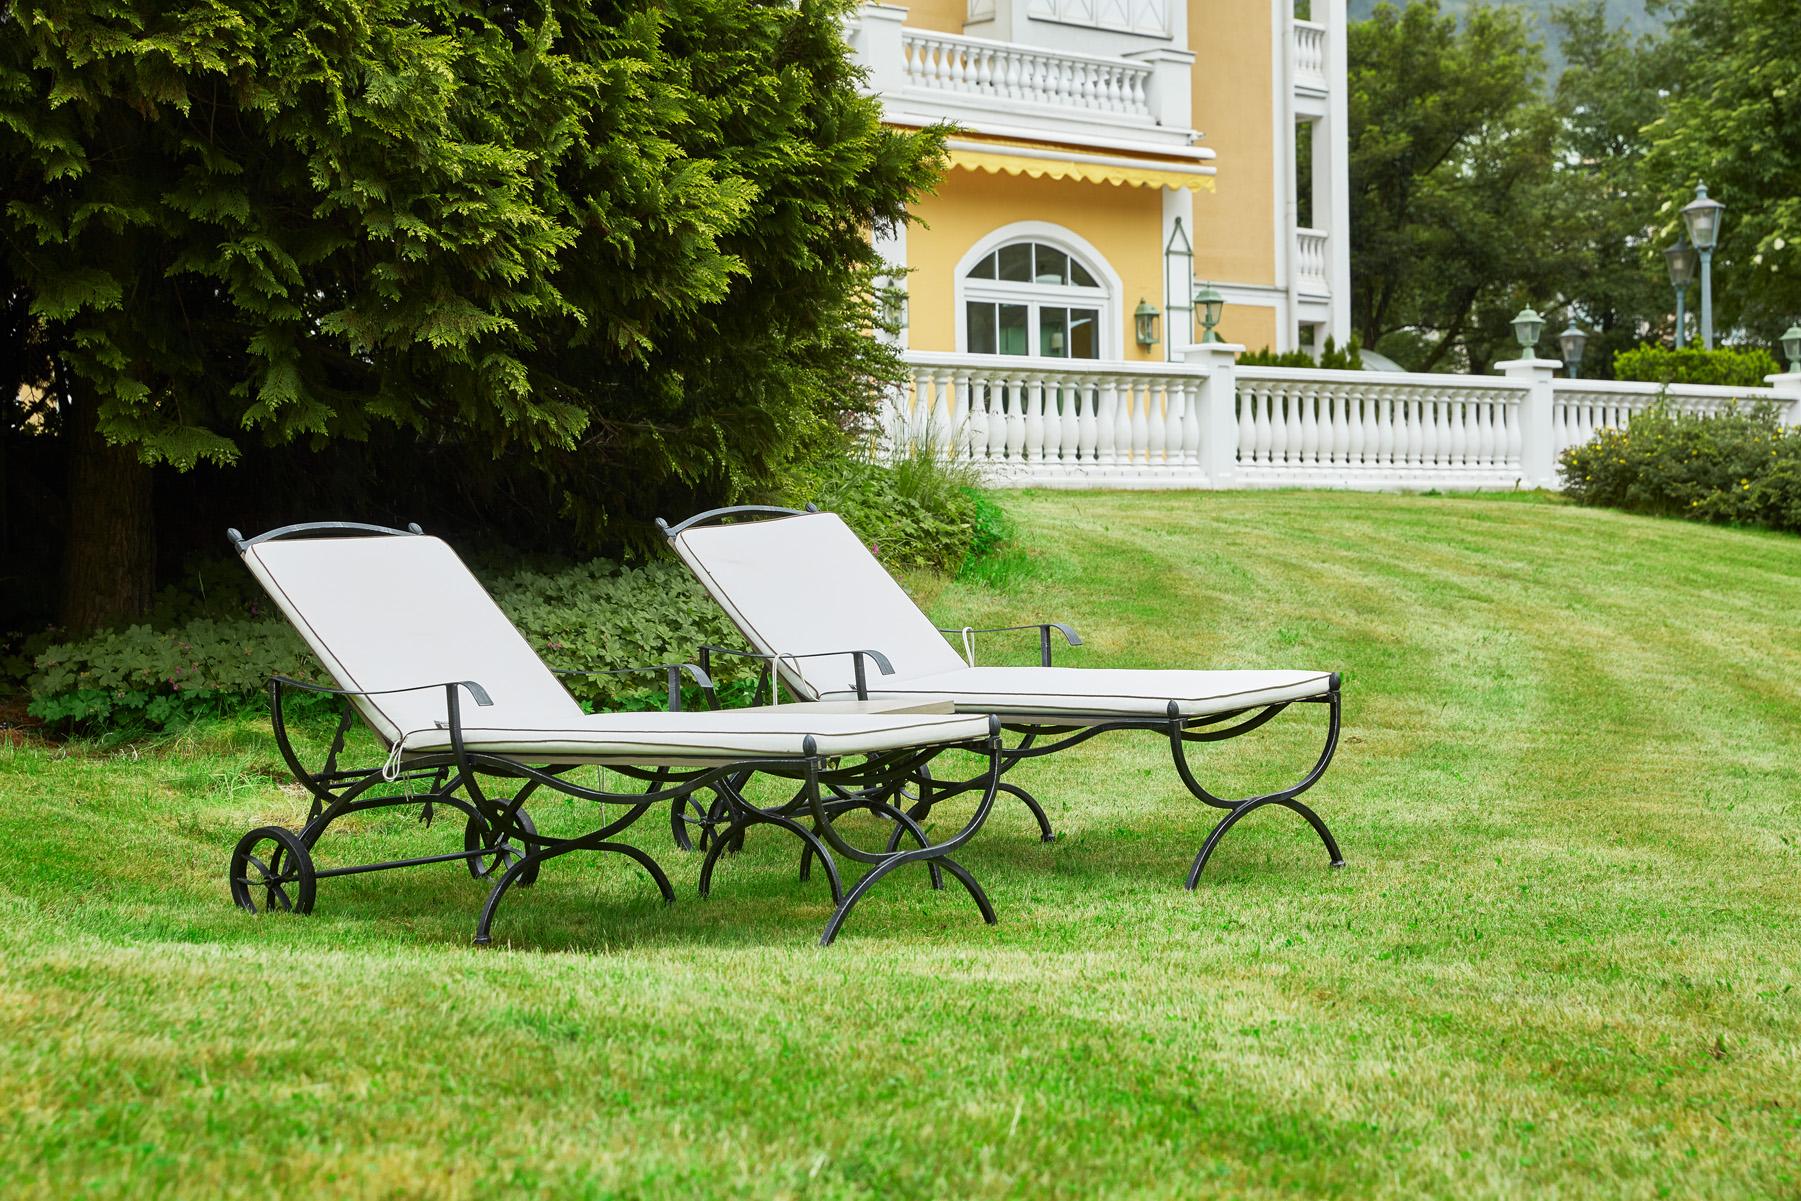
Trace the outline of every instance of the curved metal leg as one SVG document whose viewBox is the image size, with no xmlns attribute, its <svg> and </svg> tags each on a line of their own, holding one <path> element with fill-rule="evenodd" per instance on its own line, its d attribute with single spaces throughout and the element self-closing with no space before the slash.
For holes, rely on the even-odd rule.
<svg viewBox="0 0 1801 1201">
<path fill-rule="evenodd" d="M 722 832 L 717 826 L 712 829 L 712 838 L 701 867 L 698 890 L 700 897 L 707 897 L 710 893 L 713 873 L 720 856 L 729 851 L 735 853 L 739 844 L 736 837 L 741 834 L 742 820 L 735 817 Z"/>
<path fill-rule="evenodd" d="M 564 844 L 547 846 L 512 863 L 492 889 L 483 906 L 474 939 L 476 945 L 488 945 L 491 941 L 491 926 L 500 901 L 510 887 L 528 870 L 534 872 L 545 860 L 578 850 L 618 852 L 637 863 L 650 874 L 667 904 L 676 900 L 673 888 L 665 873 L 646 852 L 629 844 L 603 841 L 589 841 L 578 839 Z"/>
<path fill-rule="evenodd" d="M 1339 693 L 1335 689 L 1329 696 L 1330 715 L 1324 747 L 1315 764 L 1301 780 L 1288 788 L 1269 794 L 1229 801 L 1212 793 L 1198 782 L 1186 758 L 1180 720 L 1172 708 L 1169 727 L 1173 757 L 1180 776 L 1192 794 L 1207 804 L 1228 811 L 1208 834 L 1188 873 L 1185 887 L 1192 891 L 1197 887 L 1201 873 L 1226 832 L 1243 817 L 1266 805 L 1279 805 L 1296 813 L 1306 820 L 1324 844 L 1333 868 L 1344 867 L 1344 860 L 1335 839 L 1322 819 L 1309 807 L 1295 798 L 1316 784 L 1334 757 L 1340 731 L 1341 705 Z M 1247 730 L 1262 724 L 1268 717 L 1259 717 L 1241 727 Z"/>
<path fill-rule="evenodd" d="M 997 917 L 989 899 L 971 874 L 953 859 L 940 855 L 927 859 L 929 847 L 900 854 L 877 865 L 856 884 L 835 909 L 820 936 L 819 946 L 830 946 L 835 940 L 850 912 L 875 883 L 894 870 L 920 859 L 943 866 L 962 883 L 976 903 L 985 923 L 991 925 L 997 924 Z"/>
<path fill-rule="evenodd" d="M 1026 790 L 1016 785 L 1004 782 L 999 786 L 999 790 L 1013 796 L 1024 804 L 1031 812 L 1039 827 L 1041 842 L 1050 843 L 1057 839 L 1045 812 L 1039 802 Z"/>
</svg>

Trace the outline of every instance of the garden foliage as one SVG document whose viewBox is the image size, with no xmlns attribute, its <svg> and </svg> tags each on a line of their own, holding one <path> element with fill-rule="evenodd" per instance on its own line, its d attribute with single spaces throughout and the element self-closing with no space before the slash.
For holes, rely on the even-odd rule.
<svg viewBox="0 0 1801 1201">
<path fill-rule="evenodd" d="M 1801 532 L 1801 427 L 1785 427 L 1769 405 L 1712 416 L 1698 416 L 1659 405 L 1634 416 L 1628 429 L 1603 429 L 1589 443 L 1565 451 L 1560 459 L 1567 494 L 1582 502 L 1653 514 Z"/>
<path fill-rule="evenodd" d="M 260 708 L 272 673 L 323 682 L 311 653 L 239 564 L 219 560 L 190 573 L 187 583 L 161 592 L 146 623 L 61 643 L 32 638 L 23 649 L 33 652 L 27 687 L 32 715 L 68 729 L 134 731 Z M 701 644 L 743 645 L 742 639 L 685 568 L 664 555 L 634 567 L 607 558 L 578 563 L 472 565 L 499 604 L 546 663 L 555 668 L 594 671 L 694 660 Z M 1011 526 L 993 498 L 972 488 L 969 473 L 924 452 L 887 466 L 859 460 L 825 459 L 791 482 L 793 504 L 809 499 L 841 516 L 891 566 L 951 571 L 990 554 L 1011 538 Z M 578 700 L 593 709 L 655 709 L 665 704 L 664 677 L 655 673 L 566 677 L 565 683 Z M 748 699 L 754 666 L 728 658 L 714 661 L 725 702 Z M 301 711 L 330 704 L 296 693 L 296 705 Z M 704 703 L 697 691 L 689 690 L 690 704 Z"/>
<path fill-rule="evenodd" d="M 1340 347 L 1333 338 L 1327 337 L 1317 362 L 1307 350 L 1298 350 L 1276 353 L 1267 346 L 1256 351 L 1248 351 L 1238 356 L 1236 365 L 1311 368 L 1338 370 L 1363 370 L 1363 364 L 1360 345 L 1354 336 L 1346 346 Z"/>
<path fill-rule="evenodd" d="M 1699 384 L 1751 388 L 1765 388 L 1765 377 L 1781 369 L 1768 351 L 1760 347 L 1724 347 L 1710 351 L 1698 345 L 1677 349 L 1656 345 L 1641 345 L 1616 353 L 1614 360 L 1615 379 L 1666 383 Z"/>
</svg>

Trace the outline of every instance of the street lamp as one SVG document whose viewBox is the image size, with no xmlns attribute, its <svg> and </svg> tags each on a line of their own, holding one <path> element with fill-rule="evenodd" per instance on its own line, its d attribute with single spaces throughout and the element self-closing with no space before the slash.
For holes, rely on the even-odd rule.
<svg viewBox="0 0 1801 1201">
<path fill-rule="evenodd" d="M 1788 368 L 1791 373 L 1801 373 L 1801 323 L 1791 325 L 1780 338 L 1780 343 L 1788 363 Z"/>
<path fill-rule="evenodd" d="M 1215 330 L 1220 321 L 1224 302 L 1224 296 L 1209 283 L 1204 283 L 1194 295 L 1194 304 L 1200 313 L 1203 329 L 1202 343 L 1221 343 L 1223 339 Z"/>
<path fill-rule="evenodd" d="M 1568 377 L 1576 379 L 1588 338 L 1587 334 L 1576 326 L 1572 318 L 1567 327 L 1559 336 L 1559 342 Z"/>
<path fill-rule="evenodd" d="M 1708 197 L 1705 184 L 1697 184 L 1695 199 L 1681 210 L 1690 241 L 1699 253 L 1701 265 L 1701 325 L 1704 347 L 1709 350 L 1714 349 L 1711 299 L 1711 258 L 1718 241 L 1723 204 Z"/>
<path fill-rule="evenodd" d="M 1142 296 L 1134 311 L 1135 331 L 1137 344 L 1147 349 L 1158 343 L 1158 320 L 1160 315 L 1157 309 L 1149 304 Z"/>
<path fill-rule="evenodd" d="M 1664 250 L 1670 283 L 1675 291 L 1676 330 L 1674 340 L 1674 348 L 1681 349 L 1684 344 L 1686 332 L 1686 288 L 1694 281 L 1699 257 L 1696 251 L 1679 236 L 1677 241 Z"/>
<path fill-rule="evenodd" d="M 1511 322 L 1516 339 L 1526 358 L 1536 357 L 1536 347 L 1544 324 L 1543 318 L 1529 306 L 1520 311 Z"/>
</svg>

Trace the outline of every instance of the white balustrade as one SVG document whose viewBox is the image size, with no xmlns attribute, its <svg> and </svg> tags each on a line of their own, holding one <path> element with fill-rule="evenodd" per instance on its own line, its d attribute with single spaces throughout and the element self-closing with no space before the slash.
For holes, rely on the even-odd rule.
<svg viewBox="0 0 1801 1201">
<path fill-rule="evenodd" d="M 1309 486 L 1371 488 L 1511 488 L 1527 478 L 1522 456 L 1525 405 L 1544 395 L 1521 378 L 1237 366 L 1228 411 L 1211 424 L 1211 371 L 1199 365 L 909 353 L 910 382 L 892 394 L 882 414 L 884 440 L 891 450 L 924 444 L 955 460 L 971 463 L 996 485 L 1206 488 L 1209 428 L 1217 431 L 1217 445 L 1236 449 L 1234 486 Z M 1772 390 L 1559 380 L 1550 394 L 1553 453 L 1587 440 L 1600 428 L 1622 426 L 1658 399 L 1686 411 L 1709 413 L 1776 397 Z"/>
<path fill-rule="evenodd" d="M 1050 50 L 1025 45 L 908 28 L 902 36 L 904 78 L 908 86 L 926 91 L 970 95 L 1138 118 L 1151 118 L 1150 93 L 1152 67 L 1122 59 Z"/>
<path fill-rule="evenodd" d="M 1735 405 L 1746 409 L 1756 402 L 1775 399 L 1775 394 L 1768 388 L 1746 389 L 1707 385 L 1662 385 L 1644 382 L 1559 379 L 1554 384 L 1553 417 L 1553 454 L 1588 441 L 1602 428 L 1626 429 L 1633 415 L 1661 401 L 1674 410 L 1701 415 L 1718 414 Z"/>
<path fill-rule="evenodd" d="M 1296 272 L 1300 284 L 1309 291 L 1325 294 L 1330 291 L 1328 267 L 1330 262 L 1327 232 L 1304 228 L 1296 228 L 1295 233 Z"/>
<path fill-rule="evenodd" d="M 1294 84 L 1321 91 L 1327 90 L 1328 82 L 1326 70 L 1327 50 L 1327 31 L 1323 24 L 1297 19 L 1293 23 L 1293 46 Z"/>
</svg>

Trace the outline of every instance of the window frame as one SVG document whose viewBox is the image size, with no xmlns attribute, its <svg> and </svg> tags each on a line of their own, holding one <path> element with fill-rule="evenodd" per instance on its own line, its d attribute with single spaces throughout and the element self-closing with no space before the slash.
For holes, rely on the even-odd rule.
<svg viewBox="0 0 1801 1201">
<path fill-rule="evenodd" d="M 1027 361 L 1069 363 L 1089 363 L 1123 359 L 1123 324 L 1116 310 L 1122 293 L 1117 272 L 1091 245 L 1068 229 L 1040 222 L 1020 222 L 995 230 L 972 246 L 955 267 L 956 352 L 973 355 L 970 345 L 969 303 L 1027 305 L 1028 345 L 1034 352 L 1025 356 L 981 351 L 982 357 L 1002 361 Z M 1064 254 L 1083 267 L 1096 282 L 1095 287 L 969 278 L 969 273 L 983 260 L 1005 246 L 1023 242 L 1039 243 Z M 1077 359 L 1068 355 L 1067 336 L 1064 356 L 1047 356 L 1036 352 L 1042 341 L 1041 313 L 1044 308 L 1091 309 L 1097 313 L 1095 345 L 1097 353 L 1094 359 Z"/>
</svg>

